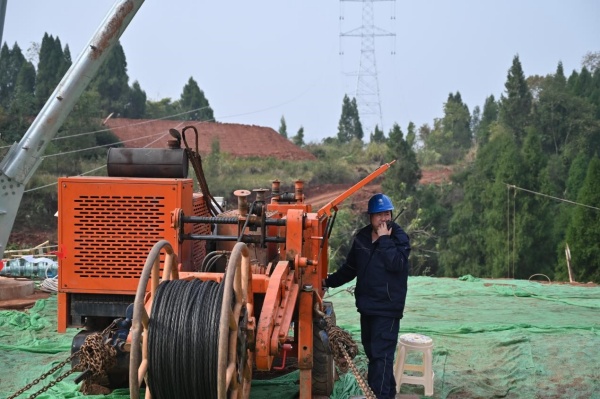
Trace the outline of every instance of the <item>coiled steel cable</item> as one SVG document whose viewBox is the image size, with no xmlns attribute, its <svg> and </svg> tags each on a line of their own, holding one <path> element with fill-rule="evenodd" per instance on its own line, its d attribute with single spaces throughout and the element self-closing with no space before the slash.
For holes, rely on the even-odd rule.
<svg viewBox="0 0 600 399">
<path fill-rule="evenodd" d="M 154 297 L 148 330 L 148 385 L 154 399 L 217 398 L 218 333 L 224 286 L 213 281 L 203 281 L 195 279 L 190 281 L 184 280 L 165 281 L 159 284 Z"/>
</svg>

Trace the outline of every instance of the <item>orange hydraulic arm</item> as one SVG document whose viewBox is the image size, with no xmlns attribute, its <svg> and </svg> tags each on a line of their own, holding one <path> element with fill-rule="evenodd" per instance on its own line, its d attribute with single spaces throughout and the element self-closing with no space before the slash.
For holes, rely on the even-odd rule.
<svg viewBox="0 0 600 399">
<path fill-rule="evenodd" d="M 381 166 L 373 172 L 334 199 L 319 209 L 317 213 L 318 219 L 321 219 L 324 215 L 331 216 L 331 210 L 337 210 L 337 206 L 343 202 L 346 199 L 352 195 L 386 171 L 388 170 L 395 161 L 394 160 Z"/>
</svg>

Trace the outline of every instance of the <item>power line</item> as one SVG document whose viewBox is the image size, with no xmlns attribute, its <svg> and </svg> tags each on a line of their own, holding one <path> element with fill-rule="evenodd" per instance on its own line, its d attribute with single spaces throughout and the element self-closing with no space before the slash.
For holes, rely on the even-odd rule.
<svg viewBox="0 0 600 399">
<path fill-rule="evenodd" d="M 574 205 L 581 206 L 592 209 L 600 211 L 600 208 L 584 204 L 553 196 L 530 190 L 513 185 L 505 183 L 506 184 L 508 188 L 512 188 L 518 190 L 524 191 L 532 194 L 541 196 L 553 199 L 559 201 L 569 203 Z"/>
<path fill-rule="evenodd" d="M 160 118 L 148 119 L 138 122 L 127 124 L 120 126 L 92 131 L 88 132 L 79 133 L 71 135 L 58 137 L 53 138 L 52 141 L 60 140 L 65 139 L 79 137 L 87 135 L 94 134 L 111 131 L 122 129 L 127 127 L 143 125 L 144 124 L 148 124 L 159 120 L 163 120 L 183 115 L 202 110 L 209 107 L 207 105 L 202 107 L 198 108 L 174 114 L 165 116 Z M 5 146 L 1 146 L 0 149 L 8 148 L 12 145 L 7 145 Z M 133 140 L 141 138 L 146 138 L 144 137 L 140 137 Z M 150 135 L 145 137 L 151 137 Z M 177 122 L 183 123 L 179 121 Z"/>
</svg>

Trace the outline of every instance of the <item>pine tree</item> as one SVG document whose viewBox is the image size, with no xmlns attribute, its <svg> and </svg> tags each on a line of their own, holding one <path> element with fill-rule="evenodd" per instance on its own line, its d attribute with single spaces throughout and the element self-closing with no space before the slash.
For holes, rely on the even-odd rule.
<svg viewBox="0 0 600 399">
<path fill-rule="evenodd" d="M 119 42 L 117 42 L 96 74 L 89 87 L 90 90 L 95 90 L 100 94 L 102 114 L 107 115 L 114 112 L 115 116 L 125 116 L 125 107 L 128 101 L 129 93 L 130 89 L 128 85 L 129 78 L 127 72 L 127 62 L 123 48 Z"/>
<path fill-rule="evenodd" d="M 497 121 L 498 117 L 499 110 L 499 106 L 495 99 L 493 95 L 490 95 L 485 101 L 481 118 L 476 130 L 474 132 L 476 142 L 480 145 L 484 145 L 488 142 L 491 132 L 491 125 Z"/>
<path fill-rule="evenodd" d="M 487 181 L 482 173 L 473 167 L 469 172 L 464 174 L 464 182 L 460 183 L 461 188 L 456 190 L 454 195 L 458 198 L 451 211 L 447 234 L 439 238 L 439 261 L 441 270 L 446 277 L 457 277 L 469 274 L 473 276 L 480 277 L 488 275 L 486 268 L 485 245 L 485 233 L 482 227 L 485 208 L 480 193 L 486 188 Z"/>
<path fill-rule="evenodd" d="M 587 98 L 583 98 L 573 93 L 565 79 L 560 62 L 555 75 L 546 77 L 541 85 L 542 89 L 539 95 L 532 114 L 531 123 L 540 132 L 542 147 L 545 153 L 551 155 L 562 155 L 567 163 L 568 163 L 580 153 L 584 152 L 591 156 L 595 150 L 600 144 L 599 137 L 596 133 L 596 124 L 594 116 L 594 107 Z M 562 180 L 567 178 L 563 175 Z"/>
<path fill-rule="evenodd" d="M 472 136 L 470 127 L 471 123 L 471 116 L 467 105 L 462 102 L 462 98 L 459 91 L 454 96 L 450 94 L 444 108 L 444 113 L 443 124 L 445 132 L 445 136 L 452 138 L 451 145 L 452 145 L 459 149 L 467 149 L 471 146 Z"/>
<path fill-rule="evenodd" d="M 470 128 L 471 131 L 473 136 L 473 140 L 474 144 L 477 143 L 477 133 L 479 130 L 479 126 L 481 122 L 481 109 L 479 106 L 475 106 L 472 113 L 471 117 Z"/>
<path fill-rule="evenodd" d="M 595 106 L 596 112 L 595 114 L 596 118 L 600 120 L 600 68 L 597 68 L 594 73 L 592 80 L 592 84 L 593 88 L 589 98 L 590 102 Z"/>
<path fill-rule="evenodd" d="M 450 93 L 447 101 L 444 105 L 444 117 L 435 121 L 434 129 L 432 130 L 425 143 L 427 150 L 436 152 L 439 156 L 439 162 L 446 164 L 452 164 L 462 157 L 467 151 L 471 144 L 472 136 L 470 128 L 471 118 L 468 108 L 462 101 L 461 94 L 458 92 L 455 94 Z"/>
<path fill-rule="evenodd" d="M 280 126 L 278 131 L 280 135 L 284 137 L 284 138 L 288 138 L 287 127 L 287 125 L 284 117 L 283 114 L 280 120 Z"/>
<path fill-rule="evenodd" d="M 394 124 L 389 133 L 389 138 L 386 143 L 388 148 L 388 158 L 397 160 L 386 175 L 383 185 L 384 190 L 392 195 L 396 194 L 401 197 L 405 197 L 407 193 L 413 193 L 416 185 L 421 178 L 422 174 L 416 159 L 416 155 L 404 138 L 403 132 L 398 124 Z"/>
<path fill-rule="evenodd" d="M 588 69 L 584 67 L 580 72 L 576 80 L 575 80 L 573 89 L 575 94 L 582 97 L 586 97 L 590 95 L 593 85 L 592 81 L 593 79 L 591 74 Z"/>
<path fill-rule="evenodd" d="M 26 62 L 25 58 L 22 53 L 20 47 L 15 43 L 11 51 L 5 43 L 0 51 L 0 106 L 7 110 L 15 94 L 16 85 L 18 76 L 21 71 L 22 67 Z"/>
<path fill-rule="evenodd" d="M 596 283 L 600 283 L 600 211 L 587 207 L 579 206 L 574 210 L 572 220 L 567 229 L 566 240 L 571 252 L 573 273 L 574 277 L 577 281 L 583 282 L 592 281 Z M 590 161 L 584 182 L 579 192 L 577 202 L 581 204 L 592 206 L 597 206 L 600 202 L 600 160 L 596 155 Z"/>
<path fill-rule="evenodd" d="M 304 128 L 301 126 L 298 131 L 296 135 L 292 138 L 292 141 L 296 146 L 301 147 L 305 145 L 304 138 Z"/>
<path fill-rule="evenodd" d="M 195 112 L 184 114 L 183 118 L 186 120 L 214 121 L 214 113 L 203 91 L 199 87 L 196 81 L 191 76 L 184 88 L 179 103 L 182 112 L 188 112 L 193 110 Z"/>
<path fill-rule="evenodd" d="M 386 139 L 384 133 L 379 127 L 377 124 L 374 129 L 374 131 L 370 136 L 370 142 L 375 143 L 381 143 L 385 142 Z"/>
<path fill-rule="evenodd" d="M 500 117 L 503 124 L 508 127 L 519 144 L 523 141 L 525 134 L 525 129 L 529 124 L 529 117 L 532 105 L 532 97 L 525 79 L 521 64 L 518 56 L 515 56 L 511 67 L 508 73 L 507 80 L 505 84 L 506 96 L 502 95 L 500 102 Z"/>
<path fill-rule="evenodd" d="M 145 117 L 146 109 L 146 101 L 147 99 L 146 92 L 142 90 L 138 81 L 136 80 L 133 84 L 131 89 L 129 93 L 129 100 L 125 108 L 125 112 L 124 116 L 128 118 L 140 119 Z"/>
<path fill-rule="evenodd" d="M 527 278 L 536 273 L 551 275 L 553 271 L 556 259 L 554 251 L 559 240 L 553 233 L 553 225 L 555 221 L 555 209 L 556 203 L 543 196 L 513 193 L 514 209 L 513 219 L 516 224 L 514 239 L 517 243 L 516 247 L 519 261 L 515 271 L 515 278 Z M 534 129 L 529 128 L 520 151 L 521 167 L 514 178 L 519 182 L 515 184 L 533 191 L 541 192 L 542 176 L 547 164 L 547 156 L 543 153 L 539 133 Z"/>
<path fill-rule="evenodd" d="M 342 143 L 347 143 L 354 139 L 362 140 L 364 134 L 360 120 L 356 100 L 354 97 L 351 101 L 348 96 L 344 95 L 342 107 L 342 111 L 338 125 L 338 131 L 337 138 Z"/>
<path fill-rule="evenodd" d="M 566 203 L 560 203 L 557 207 L 557 211 L 553 213 L 557 215 L 554 229 L 554 233 L 558 240 L 556 251 L 558 259 L 555 272 L 555 279 L 561 281 L 567 281 L 569 277 L 565 255 L 566 243 L 566 232 L 567 228 L 573 219 L 573 215 L 577 207 Z M 566 189 L 562 192 L 555 195 L 557 196 L 562 195 L 565 199 L 573 202 L 577 202 L 579 192 L 584 183 L 591 158 L 585 154 L 579 154 L 572 162 L 568 172 L 568 177 L 565 185 Z M 559 157 L 555 157 L 555 165 L 564 166 L 564 164 Z"/>
<path fill-rule="evenodd" d="M 412 150 L 415 150 L 416 140 L 416 126 L 412 121 L 408 123 L 406 139 L 407 143 Z"/>
<path fill-rule="evenodd" d="M 66 58 L 59 38 L 54 39 L 54 37 L 46 33 L 43 38 L 41 43 L 36 81 L 36 98 L 37 104 L 40 109 L 43 107 L 71 64 L 70 53 L 68 53 Z"/>
<path fill-rule="evenodd" d="M 480 225 L 468 227 L 480 229 L 484 232 L 485 257 L 485 275 L 491 277 L 513 277 L 515 273 L 515 265 L 520 265 L 518 241 L 514 236 L 521 238 L 522 234 L 512 234 L 519 224 L 514 215 L 523 216 L 520 208 L 521 202 L 511 203 L 508 195 L 507 183 L 523 187 L 518 177 L 523 167 L 522 160 L 513 136 L 508 131 L 504 130 L 479 152 L 483 155 L 477 159 L 477 164 L 487 163 L 488 175 L 494 176 L 485 183 L 485 188 L 481 194 L 484 213 Z M 514 229 L 507 227 L 507 223 L 511 223 Z M 511 209 L 511 214 L 507 213 L 507 208 Z"/>
<path fill-rule="evenodd" d="M 12 116 L 19 118 L 21 126 L 25 127 L 29 122 L 30 117 L 35 114 L 35 83 L 36 75 L 35 68 L 31 62 L 26 62 L 22 65 L 16 80 L 15 91 L 13 100 L 10 106 L 10 111 Z"/>
</svg>

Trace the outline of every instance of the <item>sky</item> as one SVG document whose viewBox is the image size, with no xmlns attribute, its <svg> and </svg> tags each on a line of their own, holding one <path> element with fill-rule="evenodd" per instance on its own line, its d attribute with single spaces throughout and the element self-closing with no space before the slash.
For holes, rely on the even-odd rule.
<svg viewBox="0 0 600 399">
<path fill-rule="evenodd" d="M 137 80 L 150 101 L 168 98 L 177 100 L 189 78 L 193 77 L 205 94 L 219 122 L 269 126 L 277 131 L 284 116 L 290 138 L 303 126 L 306 142 L 320 142 L 323 138 L 336 136 L 344 95 L 355 97 L 361 58 L 361 39 L 341 35 L 361 26 L 362 6 L 361 1 L 305 0 L 209 1 L 149 0 L 144 2 L 121 38 L 128 65 L 129 85 Z M 375 37 L 375 57 L 382 120 L 365 117 L 367 127 L 377 122 L 387 135 L 395 122 L 405 131 L 409 122 L 432 125 L 434 120 L 443 116 L 443 106 L 449 94 L 458 92 L 471 111 L 492 94 L 497 100 L 504 92 L 504 84 L 514 56 L 518 55 L 526 76 L 553 74 L 561 61 L 567 76 L 574 70 L 580 71 L 582 58 L 587 52 L 600 52 L 600 0 L 400 0 L 396 1 L 375 1 L 373 6 L 375 27 L 395 35 Z M 16 42 L 24 53 L 47 33 L 68 44 L 74 62 L 116 2 L 112 0 L 8 0 L 2 40 L 11 47 Z"/>
</svg>

